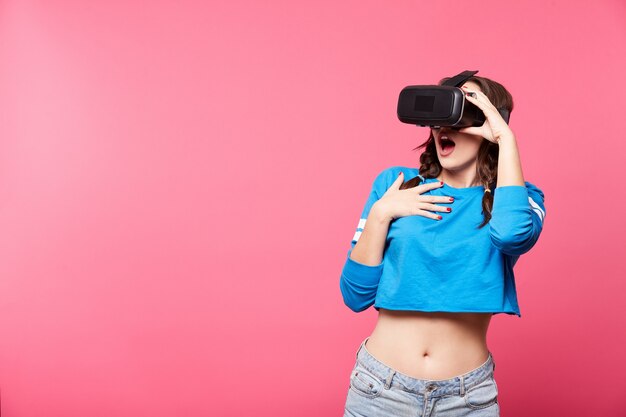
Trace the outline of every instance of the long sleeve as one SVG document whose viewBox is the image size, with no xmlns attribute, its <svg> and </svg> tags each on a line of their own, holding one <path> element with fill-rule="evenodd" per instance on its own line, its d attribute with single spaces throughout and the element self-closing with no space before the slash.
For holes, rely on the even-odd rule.
<svg viewBox="0 0 626 417">
<path fill-rule="evenodd" d="M 375 300 L 379 282 L 382 275 L 384 260 L 379 265 L 373 266 L 367 265 L 357 262 L 349 257 L 358 240 L 364 228 L 371 209 L 375 202 L 383 195 L 386 190 L 384 179 L 388 177 L 389 168 L 379 174 L 376 178 L 373 184 L 372 189 L 363 209 L 354 235 L 351 242 L 351 246 L 348 251 L 346 260 L 340 278 L 340 287 L 344 302 L 349 308 L 355 312 L 360 312 L 368 308 L 373 305 Z"/>
<path fill-rule="evenodd" d="M 491 240 L 493 244 L 503 253 L 514 256 L 519 256 L 529 251 L 535 244 L 541 233 L 546 213 L 544 202 L 544 194 L 537 186 L 525 181 L 526 186 L 513 185 L 497 187 L 494 193 L 494 201 L 492 211 L 492 217 L 489 223 Z"/>
</svg>

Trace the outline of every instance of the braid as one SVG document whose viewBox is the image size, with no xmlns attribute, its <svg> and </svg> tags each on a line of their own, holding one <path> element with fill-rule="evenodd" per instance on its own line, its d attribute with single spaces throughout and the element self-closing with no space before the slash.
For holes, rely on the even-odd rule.
<svg viewBox="0 0 626 417">
<path fill-rule="evenodd" d="M 498 145 L 484 139 L 479 149 L 477 159 L 477 175 L 478 179 L 483 185 L 485 189 L 482 200 L 482 205 L 483 221 L 479 227 L 480 228 L 484 227 L 490 220 L 492 216 L 491 213 L 493 206 L 493 189 L 495 189 L 497 183 L 498 155 L 499 149 Z"/>
</svg>

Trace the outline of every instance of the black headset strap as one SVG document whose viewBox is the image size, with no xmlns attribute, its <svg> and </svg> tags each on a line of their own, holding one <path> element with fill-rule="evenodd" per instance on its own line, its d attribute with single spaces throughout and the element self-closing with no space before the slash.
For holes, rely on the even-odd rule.
<svg viewBox="0 0 626 417">
<path fill-rule="evenodd" d="M 498 111 L 503 118 L 507 124 L 509 124 L 510 114 L 510 112 L 505 108 L 497 108 Z"/>
<path fill-rule="evenodd" d="M 466 70 L 461 73 L 456 75 L 452 77 L 448 80 L 441 85 L 459 87 L 463 85 L 469 78 L 478 72 L 478 70 L 476 71 L 472 71 Z"/>
</svg>

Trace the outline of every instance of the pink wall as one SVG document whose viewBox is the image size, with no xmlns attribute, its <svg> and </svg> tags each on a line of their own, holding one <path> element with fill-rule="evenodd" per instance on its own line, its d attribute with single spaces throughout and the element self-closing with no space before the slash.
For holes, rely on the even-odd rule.
<svg viewBox="0 0 626 417">
<path fill-rule="evenodd" d="M 503 416 L 622 416 L 624 411 L 626 258 L 623 173 L 625 144 L 623 134 L 626 9 L 623 1 L 476 2 L 454 1 L 281 1 L 268 2 L 4 1 L 0 3 L 0 386 L 3 416 L 341 416 L 356 348 L 376 323 L 373 308 L 357 315 L 343 305 L 337 281 L 363 204 L 376 173 L 391 165 L 417 165 L 418 154 L 410 150 L 425 139 L 426 131 L 400 123 L 395 114 L 397 95 L 406 84 L 434 83 L 441 77 L 471 68 L 506 85 L 516 100 L 510 123 L 518 138 L 525 178 L 541 187 L 546 195 L 547 218 L 540 243 L 515 266 L 522 317 L 496 315 L 487 341 L 496 359 Z"/>
</svg>

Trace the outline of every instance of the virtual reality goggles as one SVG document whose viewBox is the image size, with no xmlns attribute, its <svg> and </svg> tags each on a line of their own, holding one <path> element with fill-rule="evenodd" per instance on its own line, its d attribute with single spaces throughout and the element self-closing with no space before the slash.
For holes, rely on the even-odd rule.
<svg viewBox="0 0 626 417">
<path fill-rule="evenodd" d="M 400 92 L 397 110 L 399 120 L 404 123 L 422 126 L 439 127 L 446 126 L 458 129 L 463 127 L 480 126 L 486 121 L 485 116 L 481 109 L 465 99 L 465 91 L 460 88 L 466 81 L 479 71 L 465 71 L 447 80 L 441 85 L 423 85 L 407 86 Z M 497 109 L 508 125 L 510 115 L 507 109 Z"/>
</svg>

